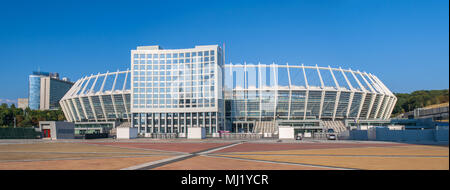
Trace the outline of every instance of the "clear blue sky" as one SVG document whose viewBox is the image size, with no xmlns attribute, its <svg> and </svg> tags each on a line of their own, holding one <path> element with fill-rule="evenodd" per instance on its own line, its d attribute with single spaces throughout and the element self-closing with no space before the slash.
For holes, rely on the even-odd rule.
<svg viewBox="0 0 450 190">
<path fill-rule="evenodd" d="M 449 4 L 447 0 L 425 0 L 421 1 L 407 0 L 364 0 L 342 1 L 336 0 L 322 1 L 316 0 L 300 1 L 234 1 L 228 0 L 214 1 L 65 1 L 2 1 L 0 7 L 0 101 L 15 100 L 19 97 L 27 97 L 28 75 L 34 70 L 57 72 L 74 80 L 92 73 L 129 69 L 130 61 L 130 50 L 140 45 L 151 45 L 158 44 L 165 48 L 189 48 L 196 45 L 221 44 L 226 43 L 227 62 L 256 62 L 269 63 L 276 62 L 302 63 L 309 65 L 329 66 L 357 69 L 375 74 L 394 92 L 408 92 L 424 89 L 445 89 L 449 87 Z"/>
</svg>

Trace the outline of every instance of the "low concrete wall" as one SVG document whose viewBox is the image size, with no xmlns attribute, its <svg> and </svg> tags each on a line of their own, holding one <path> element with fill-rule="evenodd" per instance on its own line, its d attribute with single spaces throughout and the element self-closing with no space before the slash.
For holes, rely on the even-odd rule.
<svg viewBox="0 0 450 190">
<path fill-rule="evenodd" d="M 353 130 L 349 132 L 349 139 L 352 140 L 368 140 L 368 131 L 366 130 Z"/>
<path fill-rule="evenodd" d="M 387 141 L 404 141 L 408 142 L 429 141 L 448 142 L 449 130 L 443 127 L 437 130 L 433 129 L 423 130 L 390 130 L 387 128 L 375 128 L 367 130 L 355 130 L 349 131 L 349 138 L 347 139 L 354 140 L 364 140 Z"/>
<path fill-rule="evenodd" d="M 434 130 L 392 130 L 381 128 L 377 129 L 376 130 L 376 140 L 383 141 L 433 141 L 435 140 L 434 135 Z"/>
<path fill-rule="evenodd" d="M 438 127 L 436 131 L 435 129 L 435 140 L 437 141 L 444 142 L 448 142 L 449 140 L 449 128 L 447 125 L 446 127 L 442 126 L 443 127 Z"/>
</svg>

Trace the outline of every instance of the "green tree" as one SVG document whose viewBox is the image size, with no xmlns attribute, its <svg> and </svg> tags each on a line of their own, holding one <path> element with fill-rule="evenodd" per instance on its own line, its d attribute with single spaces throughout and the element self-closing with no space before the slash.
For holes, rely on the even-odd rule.
<svg viewBox="0 0 450 190">
<path fill-rule="evenodd" d="M 395 94 L 397 98 L 397 102 L 393 110 L 393 116 L 395 116 L 399 114 L 407 112 L 412 111 L 417 108 L 420 108 L 435 104 L 437 104 L 449 102 L 449 89 L 445 89 L 443 90 L 421 90 L 415 91 L 409 94 L 407 93 L 393 93 Z"/>
</svg>

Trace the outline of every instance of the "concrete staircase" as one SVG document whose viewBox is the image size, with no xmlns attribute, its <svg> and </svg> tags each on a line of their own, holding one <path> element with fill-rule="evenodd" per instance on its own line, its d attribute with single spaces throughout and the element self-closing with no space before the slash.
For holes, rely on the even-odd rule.
<svg viewBox="0 0 450 190">
<path fill-rule="evenodd" d="M 334 130 L 336 134 L 337 132 L 338 134 L 347 130 L 343 121 L 321 121 L 322 126 L 326 129 L 330 129 L 330 128 Z"/>
<path fill-rule="evenodd" d="M 257 121 L 255 125 L 254 132 L 257 133 L 263 134 L 265 133 L 278 134 L 278 128 L 277 128 L 275 123 L 271 121 Z"/>
</svg>

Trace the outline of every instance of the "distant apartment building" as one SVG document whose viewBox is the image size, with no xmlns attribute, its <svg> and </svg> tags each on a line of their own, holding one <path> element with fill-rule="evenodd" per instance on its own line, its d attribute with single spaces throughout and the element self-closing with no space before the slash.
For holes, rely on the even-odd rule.
<svg viewBox="0 0 450 190">
<path fill-rule="evenodd" d="M 59 74 L 57 73 L 37 72 L 33 72 L 33 74 L 29 76 L 29 92 L 28 105 L 30 109 L 37 110 L 37 109 L 44 110 L 53 110 L 59 108 L 59 101 L 72 86 L 74 84 L 67 79 L 68 78 L 59 79 Z"/>
<path fill-rule="evenodd" d="M 25 109 L 28 107 L 28 98 L 18 98 L 18 108 Z"/>
</svg>

